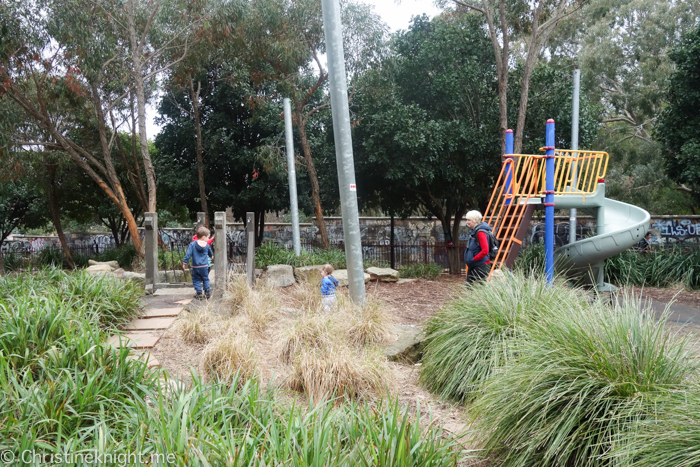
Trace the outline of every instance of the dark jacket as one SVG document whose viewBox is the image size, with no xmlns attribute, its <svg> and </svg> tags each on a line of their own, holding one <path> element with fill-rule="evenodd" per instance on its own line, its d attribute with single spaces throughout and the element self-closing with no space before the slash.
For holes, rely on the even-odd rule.
<svg viewBox="0 0 700 467">
<path fill-rule="evenodd" d="M 491 227 L 483 221 L 471 230 L 468 244 L 464 254 L 464 259 L 467 266 L 471 268 L 472 267 L 485 264 L 489 261 L 489 256 L 487 255 L 483 258 L 477 261 L 472 260 L 481 250 L 481 246 L 478 241 L 477 234 L 478 231 L 492 231 Z M 491 248 L 490 243 L 488 248 Z"/>
<path fill-rule="evenodd" d="M 205 242 L 204 246 L 200 245 L 198 241 L 192 241 L 188 247 L 187 252 L 183 260 L 183 264 L 187 264 L 191 257 L 192 261 L 192 267 L 209 267 L 208 257 L 213 257 L 213 252 L 210 246 Z"/>
</svg>

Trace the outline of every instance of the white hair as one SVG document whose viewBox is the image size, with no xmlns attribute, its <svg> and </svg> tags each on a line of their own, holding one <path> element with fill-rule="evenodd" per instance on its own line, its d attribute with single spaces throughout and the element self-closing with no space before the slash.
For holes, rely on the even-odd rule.
<svg viewBox="0 0 700 467">
<path fill-rule="evenodd" d="M 482 214 L 479 211 L 475 210 L 470 210 L 466 215 L 466 219 L 468 220 L 472 220 L 477 222 L 481 222 L 483 218 Z"/>
</svg>

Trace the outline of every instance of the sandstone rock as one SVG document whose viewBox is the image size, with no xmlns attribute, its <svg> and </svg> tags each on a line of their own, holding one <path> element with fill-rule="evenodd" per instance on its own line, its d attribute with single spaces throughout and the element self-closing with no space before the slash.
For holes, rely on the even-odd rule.
<svg viewBox="0 0 700 467">
<path fill-rule="evenodd" d="M 397 340 L 385 350 L 384 354 L 390 361 L 399 361 L 409 363 L 415 363 L 421 360 L 423 349 L 425 336 L 421 327 L 413 325 L 396 325 L 394 329 Z"/>
<path fill-rule="evenodd" d="M 125 272 L 125 270 L 121 268 L 119 268 L 115 270 L 114 269 L 113 273 L 117 278 L 121 279 L 123 275 Z"/>
<path fill-rule="evenodd" d="M 339 283 L 338 286 L 348 286 L 348 273 L 346 269 L 339 270 L 335 270 L 331 275 L 337 279 Z M 370 279 L 370 275 L 364 272 L 364 282 L 367 283 Z"/>
<path fill-rule="evenodd" d="M 98 264 L 89 266 L 86 270 L 89 273 L 105 272 L 109 272 L 111 273 L 113 269 L 110 265 L 106 264 L 102 263 L 104 264 Z"/>
<path fill-rule="evenodd" d="M 316 282 L 320 282 L 321 278 L 321 269 L 324 265 L 315 265 L 311 266 L 298 267 L 294 269 L 294 273 L 298 281 Z"/>
<path fill-rule="evenodd" d="M 123 281 L 124 280 L 128 280 L 140 283 L 141 284 L 145 284 L 145 274 L 143 273 L 138 273 L 127 271 L 125 271 L 122 276 Z"/>
<path fill-rule="evenodd" d="M 112 270 L 115 270 L 120 268 L 119 262 L 115 261 L 100 262 L 93 260 L 90 259 L 88 262 L 89 266 L 105 265 L 109 265 Z"/>
<path fill-rule="evenodd" d="M 390 268 L 386 268 L 370 267 L 365 272 L 370 274 L 370 280 L 374 281 L 377 280 L 381 282 L 397 282 L 399 279 L 399 272 L 395 270 Z"/>
<path fill-rule="evenodd" d="M 271 285 L 275 287 L 286 287 L 295 284 L 295 282 L 293 267 L 289 265 L 272 265 L 267 268 L 264 275 L 264 280 Z"/>
</svg>

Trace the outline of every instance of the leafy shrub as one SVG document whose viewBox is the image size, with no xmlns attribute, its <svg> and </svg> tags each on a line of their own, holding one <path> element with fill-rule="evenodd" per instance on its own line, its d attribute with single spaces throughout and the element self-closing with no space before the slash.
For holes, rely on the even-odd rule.
<svg viewBox="0 0 700 467">
<path fill-rule="evenodd" d="M 344 251 L 337 248 L 332 248 L 328 250 L 316 249 L 310 252 L 302 249 L 300 256 L 296 256 L 293 250 L 280 247 L 271 242 L 264 242 L 260 247 L 256 248 L 255 257 L 256 267 L 261 268 L 277 264 L 286 264 L 295 267 L 300 267 L 330 263 L 336 269 L 346 269 L 346 260 Z"/>
<path fill-rule="evenodd" d="M 39 267 L 43 266 L 52 267 L 64 267 L 65 259 L 65 255 L 61 249 L 53 246 L 49 246 L 40 250 L 38 255 L 33 260 L 34 264 Z"/>
<path fill-rule="evenodd" d="M 536 243 L 522 248 L 516 258 L 513 268 L 515 270 L 527 274 L 531 272 L 538 274 L 544 274 L 545 270 L 545 248 L 543 243 Z"/>
<path fill-rule="evenodd" d="M 518 272 L 505 276 L 503 280 L 476 283 L 470 290 L 446 305 L 426 323 L 426 343 L 419 380 L 431 391 L 445 398 L 463 402 L 473 399 L 482 389 L 483 385 L 494 371 L 502 366 L 512 358 L 514 339 L 522 337 L 521 328 L 524 322 L 535 316 L 559 313 L 562 308 L 582 307 L 587 301 L 580 292 L 561 285 L 550 287 L 542 277 L 530 277 Z"/>
<path fill-rule="evenodd" d="M 89 261 L 90 257 L 88 254 L 82 253 L 73 253 L 72 251 L 71 255 L 76 268 L 87 268 L 89 265 Z"/>
<path fill-rule="evenodd" d="M 125 269 L 130 269 L 137 256 L 137 253 L 133 243 L 127 243 L 117 248 L 107 249 L 95 256 L 95 261 L 103 262 L 112 261 L 117 261 L 120 266 Z"/>
<path fill-rule="evenodd" d="M 26 265 L 26 261 L 24 257 L 19 253 L 15 251 L 10 251 L 3 253 L 3 258 L 2 258 L 6 271 L 12 272 L 14 271 L 18 271 Z"/>
<path fill-rule="evenodd" d="M 640 303 L 634 300 L 623 300 L 612 308 L 599 302 L 581 307 L 562 306 L 554 313 L 541 315 L 528 321 L 523 328 L 523 338 L 512 342 L 514 358 L 507 359 L 502 368 L 489 379 L 473 406 L 475 427 L 482 434 L 486 454 L 497 459 L 502 466 L 513 466 L 610 465 L 607 457 L 638 421 L 652 418 L 660 408 L 659 393 L 682 390 L 698 370 L 697 362 L 688 357 L 687 339 L 677 339 L 664 329 L 665 319 L 656 320 L 652 309 L 641 309 Z"/>
<path fill-rule="evenodd" d="M 402 266 L 398 269 L 400 277 L 405 278 L 421 278 L 429 280 L 435 280 L 442 274 L 443 270 L 439 265 L 431 263 L 427 264 L 423 263 L 415 263 Z"/>
</svg>

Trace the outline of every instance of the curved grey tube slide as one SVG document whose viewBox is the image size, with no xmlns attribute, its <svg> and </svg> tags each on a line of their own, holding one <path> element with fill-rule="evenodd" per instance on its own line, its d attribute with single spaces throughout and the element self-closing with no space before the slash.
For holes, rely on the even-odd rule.
<svg viewBox="0 0 700 467">
<path fill-rule="evenodd" d="M 600 291 L 604 291 L 607 287 L 603 282 L 602 266 L 605 259 L 624 251 L 633 246 L 643 238 L 650 226 L 650 214 L 642 208 L 605 197 L 605 183 L 598 183 L 596 190 L 593 195 L 584 196 L 578 194 L 554 196 L 555 209 L 588 208 L 598 208 L 597 235 L 582 239 L 559 248 L 554 252 L 555 262 L 569 268 L 569 274 L 589 273 L 590 281 L 597 284 Z"/>
</svg>

